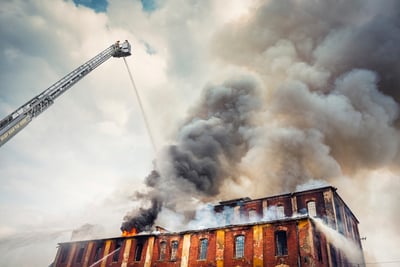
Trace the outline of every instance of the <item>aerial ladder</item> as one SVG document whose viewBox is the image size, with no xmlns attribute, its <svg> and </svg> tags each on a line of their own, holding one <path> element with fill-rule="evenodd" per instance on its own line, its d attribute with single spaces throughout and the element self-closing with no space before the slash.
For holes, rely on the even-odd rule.
<svg viewBox="0 0 400 267">
<path fill-rule="evenodd" d="M 131 47 L 128 40 L 120 44 L 118 40 L 117 42 L 74 70 L 42 92 L 20 107 L 0 121 L 0 147 L 4 144 L 32 121 L 32 119 L 39 115 L 51 105 L 53 104 L 55 99 L 65 92 L 92 71 L 110 58 L 113 57 L 119 58 L 129 56 L 131 55 Z"/>
</svg>

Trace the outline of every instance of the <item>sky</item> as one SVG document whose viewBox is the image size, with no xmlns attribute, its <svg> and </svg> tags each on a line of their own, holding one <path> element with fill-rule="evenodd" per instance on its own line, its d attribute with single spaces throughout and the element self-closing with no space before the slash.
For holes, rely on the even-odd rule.
<svg viewBox="0 0 400 267">
<path fill-rule="evenodd" d="M 4 117 L 64 76 L 118 40 L 129 40 L 134 51 L 127 60 L 141 98 L 155 143 L 153 147 L 123 59 L 111 58 L 57 99 L 53 105 L 0 149 L 0 266 L 48 266 L 55 257 L 57 243 L 71 240 L 71 232 L 91 224 L 96 231 L 90 238 L 119 236 L 123 216 L 141 206 L 136 192 L 147 193 L 154 189 L 183 194 L 179 199 L 162 198 L 179 214 L 178 200 L 184 202 L 192 197 L 203 202 L 248 196 L 253 198 L 293 191 L 311 184 L 332 184 L 358 218 L 367 263 L 400 261 L 396 247 L 400 240 L 397 224 L 399 220 L 400 158 L 399 107 L 400 47 L 399 5 L 396 0 L 368 1 L 255 0 L 249 1 L 117 0 L 111 1 L 8 0 L 0 2 L 0 82 L 0 118 Z M 166 152 L 176 147 L 174 156 L 183 159 L 183 155 L 216 152 L 212 157 L 218 165 L 209 185 L 194 184 L 202 189 L 180 186 L 176 173 L 175 158 Z M 152 188 L 146 176 L 155 168 L 167 182 Z M 160 215 L 157 223 L 167 227 L 174 223 L 167 208 Z M 205 143 L 192 143 L 193 136 Z M 392 266 L 384 263 L 373 266 Z"/>
</svg>

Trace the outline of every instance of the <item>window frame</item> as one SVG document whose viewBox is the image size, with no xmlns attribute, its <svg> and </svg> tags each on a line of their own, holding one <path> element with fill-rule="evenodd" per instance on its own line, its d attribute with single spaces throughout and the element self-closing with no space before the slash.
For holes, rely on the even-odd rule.
<svg viewBox="0 0 400 267">
<path fill-rule="evenodd" d="M 278 230 L 276 231 L 275 232 L 275 256 L 287 256 L 288 254 L 288 248 L 287 235 L 287 231 L 283 230 Z"/>
<path fill-rule="evenodd" d="M 134 257 L 134 261 L 141 261 L 143 251 L 143 247 L 144 247 L 143 243 L 140 242 L 136 244 Z"/>
<path fill-rule="evenodd" d="M 276 215 L 278 219 L 281 219 L 286 217 L 285 210 L 285 206 L 282 204 L 278 204 L 276 207 Z"/>
<path fill-rule="evenodd" d="M 77 252 L 75 262 L 78 263 L 82 263 L 83 257 L 84 257 L 85 249 L 85 245 L 83 244 L 81 244 Z"/>
<path fill-rule="evenodd" d="M 160 241 L 159 246 L 159 259 L 157 260 L 161 261 L 165 261 L 166 257 L 167 247 L 167 242 L 165 240 L 161 240 L 163 241 Z"/>
<path fill-rule="evenodd" d="M 208 248 L 208 243 L 209 245 L 208 238 L 202 238 L 201 240 L 200 238 L 199 253 L 198 260 L 207 260 Z"/>
<path fill-rule="evenodd" d="M 170 261 L 177 261 L 178 257 L 178 255 L 179 241 L 177 240 L 172 240 L 170 246 Z"/>
<path fill-rule="evenodd" d="M 102 256 L 104 244 L 103 242 L 96 242 L 96 244 L 93 257 L 93 262 L 96 262 L 102 258 Z"/>
<path fill-rule="evenodd" d="M 234 248 L 234 257 L 235 259 L 239 259 L 244 258 L 245 254 L 245 235 L 241 234 L 240 235 L 236 235 L 234 241 L 235 239 Z"/>
<path fill-rule="evenodd" d="M 70 251 L 70 246 L 68 245 L 66 246 L 65 246 L 61 248 L 60 263 L 66 263 L 68 259 Z"/>
<path fill-rule="evenodd" d="M 250 222 L 254 222 L 258 221 L 258 217 L 259 217 L 258 213 L 256 209 L 252 208 L 253 209 L 249 209 L 248 212 L 248 221 Z"/>
<path fill-rule="evenodd" d="M 311 217 L 317 217 L 317 208 L 316 201 L 314 200 L 310 200 L 306 202 L 307 210 L 308 215 Z"/>
<path fill-rule="evenodd" d="M 115 240 L 114 251 L 113 250 L 114 254 L 112 256 L 112 262 L 114 263 L 119 262 L 120 258 L 121 250 L 123 242 L 122 240 Z"/>
</svg>

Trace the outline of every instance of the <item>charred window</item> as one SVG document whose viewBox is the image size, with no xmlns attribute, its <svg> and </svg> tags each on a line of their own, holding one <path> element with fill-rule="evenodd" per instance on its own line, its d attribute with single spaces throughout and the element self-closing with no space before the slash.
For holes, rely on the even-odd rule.
<svg viewBox="0 0 400 267">
<path fill-rule="evenodd" d="M 85 247 L 83 244 L 79 246 L 81 247 L 79 248 L 76 260 L 77 263 L 81 263 L 83 258 Z"/>
<path fill-rule="evenodd" d="M 119 260 L 120 251 L 122 243 L 122 240 L 116 240 L 115 243 L 115 247 L 113 253 L 112 251 L 113 255 L 112 261 L 114 262 L 118 262 Z"/>
<path fill-rule="evenodd" d="M 245 236 L 244 235 L 240 235 L 235 237 L 235 258 L 243 258 L 244 256 L 245 238 Z"/>
<path fill-rule="evenodd" d="M 276 230 L 275 235 L 276 254 L 278 256 L 288 255 L 287 242 L 287 240 L 286 231 L 277 231 Z"/>
<path fill-rule="evenodd" d="M 314 201 L 308 201 L 307 203 L 307 207 L 308 215 L 311 217 L 317 217 L 316 204 L 316 202 Z"/>
<path fill-rule="evenodd" d="M 172 261 L 176 261 L 177 259 L 177 255 L 178 245 L 179 245 L 178 241 L 172 241 L 171 244 L 171 253 L 170 260 Z"/>
<path fill-rule="evenodd" d="M 67 260 L 69 252 L 69 246 L 64 246 L 66 247 L 62 247 L 61 250 L 60 262 L 63 263 L 65 263 Z"/>
<path fill-rule="evenodd" d="M 161 241 L 160 244 L 159 248 L 160 248 L 159 260 L 162 261 L 164 261 L 166 256 L 166 251 L 167 243 L 165 241 Z"/>
<path fill-rule="evenodd" d="M 201 239 L 200 242 L 199 261 L 200 260 L 206 260 L 207 256 L 208 246 L 208 239 L 204 238 L 205 239 Z"/>
<path fill-rule="evenodd" d="M 141 257 L 143 249 L 143 245 L 142 243 L 138 243 L 136 247 L 135 252 L 134 260 L 136 261 L 140 261 L 141 259 Z"/>
</svg>

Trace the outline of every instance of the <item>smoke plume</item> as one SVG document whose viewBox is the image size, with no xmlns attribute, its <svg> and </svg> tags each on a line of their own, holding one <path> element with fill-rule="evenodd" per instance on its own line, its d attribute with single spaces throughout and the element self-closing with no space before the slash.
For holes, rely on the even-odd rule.
<svg viewBox="0 0 400 267">
<path fill-rule="evenodd" d="M 176 143 L 164 149 L 156 161 L 155 172 L 147 178 L 148 191 L 137 194 L 134 199 L 147 202 L 150 208 L 130 213 L 124 218 L 122 229 L 128 229 L 133 226 L 142 229 L 152 225 L 164 208 L 185 214 L 198 200 L 205 201 L 247 194 L 254 197 L 294 190 L 300 185 L 315 180 L 338 184 L 345 177 L 358 177 L 360 172 L 384 169 L 398 171 L 400 159 L 399 106 L 400 68 L 400 3 L 394 0 L 374 1 L 310 1 L 272 0 L 260 3 L 244 17 L 221 28 L 213 38 L 211 51 L 221 64 L 237 67 L 251 74 L 225 80 L 224 84 L 207 86 L 198 105 L 190 111 L 185 122 L 178 130 Z"/>
<path fill-rule="evenodd" d="M 183 209 L 187 210 L 191 208 L 187 200 L 193 197 L 205 198 L 217 196 L 220 192 L 221 186 L 227 178 L 235 181 L 238 177 L 236 167 L 244 153 L 248 150 L 248 142 L 245 136 L 246 131 L 252 128 L 252 116 L 261 104 L 258 97 L 258 82 L 249 76 L 238 79 L 234 79 L 220 85 L 211 85 L 206 88 L 199 104 L 194 108 L 186 121 L 180 129 L 177 143 L 166 148 L 161 152 L 162 156 L 157 162 L 157 170 L 151 173 L 146 180 L 149 191 L 145 193 L 136 193 L 135 199 L 147 202 L 150 207 L 133 211 L 125 216 L 121 229 L 129 231 L 133 227 L 139 231 L 146 230 L 153 224 L 163 206 L 176 211 Z M 187 207 L 178 207 L 183 204 Z"/>
</svg>

